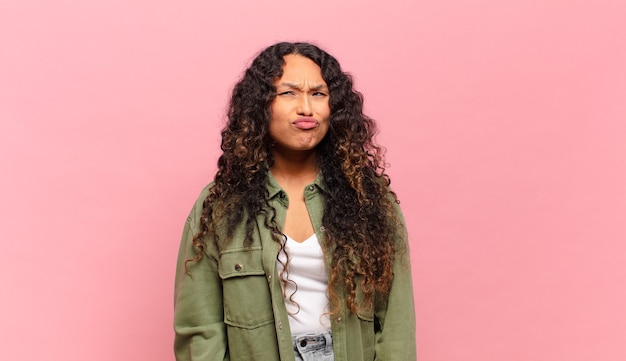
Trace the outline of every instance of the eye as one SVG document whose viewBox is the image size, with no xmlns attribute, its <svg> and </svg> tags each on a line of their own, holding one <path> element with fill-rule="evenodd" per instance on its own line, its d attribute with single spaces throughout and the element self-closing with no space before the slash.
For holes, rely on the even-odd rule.
<svg viewBox="0 0 626 361">
<path fill-rule="evenodd" d="M 313 93 L 313 96 L 323 97 L 327 96 L 327 94 L 323 92 L 317 91 Z"/>
<path fill-rule="evenodd" d="M 278 93 L 278 95 L 295 95 L 295 92 L 291 90 L 287 91 L 286 91 Z"/>
</svg>

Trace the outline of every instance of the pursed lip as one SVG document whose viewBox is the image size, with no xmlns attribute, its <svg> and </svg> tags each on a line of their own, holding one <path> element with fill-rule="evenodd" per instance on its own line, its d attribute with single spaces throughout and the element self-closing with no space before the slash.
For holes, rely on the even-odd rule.
<svg viewBox="0 0 626 361">
<path fill-rule="evenodd" d="M 316 128 L 319 126 L 319 121 L 316 119 L 312 117 L 303 117 L 296 119 L 292 124 L 296 127 L 300 129 L 306 130 Z"/>
</svg>

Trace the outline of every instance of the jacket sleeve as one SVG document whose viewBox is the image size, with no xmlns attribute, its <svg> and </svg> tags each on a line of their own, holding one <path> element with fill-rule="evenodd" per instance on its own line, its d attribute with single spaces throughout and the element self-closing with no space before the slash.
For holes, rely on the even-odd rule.
<svg viewBox="0 0 626 361">
<path fill-rule="evenodd" d="M 229 360 L 225 325 L 223 321 L 223 306 L 221 281 L 217 269 L 217 261 L 206 252 L 200 261 L 188 262 L 188 274 L 185 268 L 185 261 L 195 257 L 197 253 L 197 248 L 193 246 L 193 237 L 199 230 L 199 222 L 202 206 L 203 193 L 188 218 L 184 228 L 177 263 L 174 308 L 174 325 L 175 333 L 174 350 L 177 361 L 220 361 Z M 207 248 L 212 246 L 207 243 Z"/>
<path fill-rule="evenodd" d="M 393 268 L 394 278 L 388 299 L 377 306 L 375 316 L 379 324 L 379 329 L 376 335 L 376 361 L 416 361 L 415 312 L 408 238 L 402 213 L 398 205 L 396 203 L 399 225 L 396 235 L 397 253 Z"/>
</svg>

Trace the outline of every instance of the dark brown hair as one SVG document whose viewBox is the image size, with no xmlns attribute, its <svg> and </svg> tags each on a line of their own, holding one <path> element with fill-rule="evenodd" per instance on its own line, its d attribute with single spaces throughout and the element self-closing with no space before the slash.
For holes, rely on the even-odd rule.
<svg viewBox="0 0 626 361">
<path fill-rule="evenodd" d="M 251 240 L 258 214 L 264 216 L 266 226 L 271 230 L 275 241 L 284 246 L 281 230 L 276 221 L 276 211 L 269 205 L 266 184 L 267 174 L 273 163 L 269 126 L 271 118 L 270 105 L 276 95 L 274 81 L 281 76 L 285 55 L 297 54 L 308 58 L 320 66 L 322 75 L 329 88 L 330 120 L 329 131 L 316 150 L 318 165 L 323 176 L 326 205 L 322 221 L 325 228 L 327 241 L 332 244 L 332 265 L 329 270 L 329 285 L 328 290 L 331 306 L 331 314 L 337 314 L 339 307 L 339 292 L 345 292 L 346 306 L 353 312 L 363 309 L 372 309 L 375 297 L 389 293 L 393 277 L 392 267 L 397 245 L 394 240 L 399 221 L 393 207 L 396 196 L 389 188 L 389 178 L 385 173 L 382 148 L 374 143 L 373 138 L 377 131 L 375 121 L 363 114 L 363 99 L 361 94 L 354 90 L 351 76 L 342 71 L 336 59 L 316 46 L 308 43 L 278 43 L 263 50 L 253 61 L 233 90 L 228 110 L 228 121 L 222 132 L 221 155 L 218 161 L 218 170 L 203 207 L 200 233 L 195 236 L 194 243 L 199 250 L 196 257 L 187 262 L 202 259 L 205 239 L 212 239 L 220 249 L 228 243 L 235 230 L 245 220 L 246 240 Z M 225 227 L 225 239 L 219 239 L 215 231 L 218 226 Z M 357 283 L 363 292 L 362 305 L 356 301 Z"/>
</svg>

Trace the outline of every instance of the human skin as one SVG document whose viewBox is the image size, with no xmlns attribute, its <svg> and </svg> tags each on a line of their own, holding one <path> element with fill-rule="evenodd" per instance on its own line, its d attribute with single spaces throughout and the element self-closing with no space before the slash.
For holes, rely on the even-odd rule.
<svg viewBox="0 0 626 361">
<path fill-rule="evenodd" d="M 322 76 L 320 67 L 311 60 L 300 55 L 291 54 L 284 57 L 283 75 L 274 82 L 277 94 L 271 105 L 270 134 L 274 142 L 271 149 L 274 160 L 271 171 L 274 176 L 288 196 L 290 200 L 282 233 L 288 234 L 299 243 L 311 236 L 314 232 L 309 216 L 303 196 L 303 189 L 314 180 L 319 170 L 316 161 L 316 147 L 328 133 L 330 112 L 328 87 Z"/>
<path fill-rule="evenodd" d="M 311 60 L 300 55 L 291 54 L 284 57 L 285 63 L 282 76 L 275 81 L 277 95 L 271 105 L 271 111 L 270 134 L 275 142 L 273 153 L 306 152 L 313 151 L 325 136 L 328 130 L 330 113 L 328 88 L 322 76 L 320 67 Z"/>
</svg>

